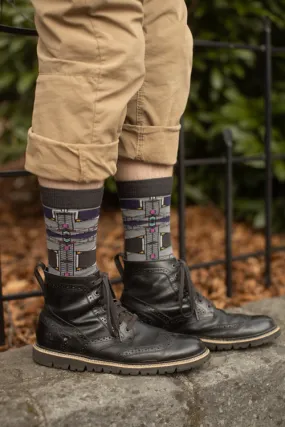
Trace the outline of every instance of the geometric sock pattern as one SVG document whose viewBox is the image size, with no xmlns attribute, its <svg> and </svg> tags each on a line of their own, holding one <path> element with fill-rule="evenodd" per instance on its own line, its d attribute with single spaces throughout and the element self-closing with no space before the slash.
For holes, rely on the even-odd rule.
<svg viewBox="0 0 285 427">
<path fill-rule="evenodd" d="M 128 198 L 122 195 L 122 192 L 119 192 L 120 198 L 120 204 L 122 212 L 125 235 L 125 259 L 129 261 L 147 261 L 173 258 L 173 253 L 171 241 L 170 221 L 171 194 L 161 195 L 152 195 L 148 197 L 136 197 Z M 136 181 L 139 183 L 142 181 Z"/>
<path fill-rule="evenodd" d="M 96 241 L 100 209 L 102 189 L 97 200 L 98 206 L 79 208 L 67 208 L 62 206 L 56 207 L 48 200 L 43 201 L 43 208 L 46 227 L 48 256 L 49 263 L 48 267 L 50 274 L 65 276 L 88 276 L 94 274 L 98 269 L 96 263 Z M 74 196 L 74 191 L 70 191 L 70 197 Z M 91 190 L 93 192 L 99 190 Z M 78 203 L 73 204 L 78 206 Z"/>
</svg>

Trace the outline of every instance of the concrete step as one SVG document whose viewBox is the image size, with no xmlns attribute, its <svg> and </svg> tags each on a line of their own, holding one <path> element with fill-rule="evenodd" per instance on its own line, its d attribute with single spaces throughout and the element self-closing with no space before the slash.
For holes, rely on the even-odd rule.
<svg viewBox="0 0 285 427">
<path fill-rule="evenodd" d="M 0 354 L 0 427 L 7 427 L 97 427 L 141 427 L 145 426 L 190 427 L 266 427 L 285 426 L 285 338 L 283 334 L 274 344 L 245 351 L 223 352 L 213 354 L 210 362 L 202 370 L 195 370 L 188 373 L 157 377 L 127 377 L 104 374 L 77 373 L 45 368 L 32 363 L 30 346 Z M 246 305 L 241 311 L 252 313 L 262 313 L 272 315 L 279 324 L 285 328 L 285 298 L 276 298 Z"/>
</svg>

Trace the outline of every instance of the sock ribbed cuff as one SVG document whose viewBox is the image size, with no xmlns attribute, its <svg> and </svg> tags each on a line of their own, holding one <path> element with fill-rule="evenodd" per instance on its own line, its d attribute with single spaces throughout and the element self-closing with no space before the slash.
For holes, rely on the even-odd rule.
<svg viewBox="0 0 285 427">
<path fill-rule="evenodd" d="M 44 187 L 40 187 L 41 199 L 43 205 L 60 209 L 87 209 L 97 207 L 101 205 L 104 191 L 104 187 L 97 189 L 75 190 L 56 189 Z"/>
<path fill-rule="evenodd" d="M 132 181 L 117 181 L 117 187 L 118 193 L 120 198 L 142 198 L 147 197 L 166 196 L 172 194 L 173 178 L 171 177 L 167 177 L 161 178 L 142 180 Z"/>
</svg>

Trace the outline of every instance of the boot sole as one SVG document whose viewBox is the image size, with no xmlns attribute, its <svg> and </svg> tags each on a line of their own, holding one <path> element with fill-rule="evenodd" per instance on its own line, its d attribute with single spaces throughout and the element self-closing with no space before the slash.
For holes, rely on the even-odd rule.
<svg viewBox="0 0 285 427">
<path fill-rule="evenodd" d="M 153 375 L 180 372 L 201 366 L 209 359 L 210 355 L 209 349 L 207 349 L 200 355 L 190 358 L 182 360 L 150 364 L 127 364 L 108 361 L 90 359 L 86 357 L 52 351 L 42 348 L 35 344 L 33 347 L 33 360 L 40 365 L 73 371 L 79 371 L 100 372 L 127 375 Z"/>
<path fill-rule="evenodd" d="M 277 327 L 271 331 L 261 335 L 254 337 L 243 339 L 232 339 L 218 340 L 199 337 L 200 340 L 204 342 L 207 347 L 212 351 L 228 350 L 237 349 L 246 349 L 250 347 L 256 347 L 270 342 L 279 337 L 281 332 L 279 327 Z"/>
</svg>

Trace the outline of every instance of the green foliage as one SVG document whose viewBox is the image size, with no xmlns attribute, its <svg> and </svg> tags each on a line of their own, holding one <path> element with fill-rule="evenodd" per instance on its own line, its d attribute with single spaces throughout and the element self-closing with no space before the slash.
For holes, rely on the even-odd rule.
<svg viewBox="0 0 285 427">
<path fill-rule="evenodd" d="M 191 93 L 186 114 L 186 129 L 189 133 L 187 139 L 187 157 L 218 157 L 224 155 L 225 149 L 221 134 L 225 128 L 231 129 L 234 137 L 234 155 L 249 155 L 262 154 L 264 150 L 265 118 L 264 105 L 264 54 L 241 50 L 197 48 L 195 50 Z M 268 17 L 272 22 L 272 39 L 275 46 L 285 45 L 284 38 L 285 22 L 283 18 L 285 0 L 260 1 L 246 2 L 242 0 L 217 0 L 210 2 L 200 0 L 194 13 L 190 17 L 190 25 L 195 39 L 214 40 L 255 44 L 264 44 L 264 18 Z M 234 166 L 234 194 L 236 218 L 249 220 L 257 227 L 264 227 L 264 196 L 265 178 L 263 161 Z M 209 199 L 223 206 L 225 182 L 225 166 L 212 166 L 210 167 L 193 167 L 188 171 L 187 182 L 192 191 L 186 191 L 189 201 L 200 203 Z M 284 124 L 285 104 L 285 55 L 273 55 L 273 91 L 272 95 L 273 109 L 272 153 L 285 153 L 285 128 Z M 273 165 L 274 181 L 274 213 L 274 225 L 276 229 L 284 228 L 285 212 L 285 203 L 278 194 L 284 194 L 285 170 L 284 161 L 275 161 Z"/>
<path fill-rule="evenodd" d="M 31 37 L 25 37 L 2 34 L 1 32 L 0 37 L 0 104 L 0 135 L 1 139 L 0 162 L 1 163 L 14 159 L 22 155 L 25 149 L 27 137 L 27 131 L 30 125 L 33 105 L 35 83 L 37 75 L 36 44 L 36 39 Z M 2 23 L 6 25 L 33 27 L 32 19 L 33 11 L 31 4 L 25 0 L 17 1 L 17 9 L 4 2 Z M 31 21 L 27 20 L 26 17 L 31 19 Z"/>
<path fill-rule="evenodd" d="M 241 50 L 207 49 L 197 47 L 195 50 L 191 94 L 186 113 L 185 120 L 187 133 L 187 157 L 215 157 L 224 155 L 225 149 L 221 134 L 225 128 L 230 128 L 234 136 L 234 155 L 252 155 L 264 152 L 264 54 Z M 37 68 L 36 55 L 36 39 L 29 37 L 22 37 L 0 34 L 0 132 L 1 140 L 0 163 L 17 157 L 25 151 L 27 129 L 30 126 Z M 284 16 L 285 0 L 256 0 L 249 2 L 242 0 L 216 0 L 212 2 L 204 0 L 187 2 L 191 10 L 195 9 L 188 19 L 195 39 L 213 40 L 260 44 L 264 43 L 264 18 L 268 17 L 273 22 L 272 37 L 274 46 L 285 46 L 284 35 L 285 25 Z M 234 166 L 234 193 L 236 218 L 250 221 L 257 227 L 264 226 L 264 165 L 261 161 L 252 163 Z M 225 166 L 203 166 L 188 169 L 186 192 L 188 201 L 192 203 L 209 203 L 210 201 L 223 206 L 225 187 Z M 273 153 L 285 153 L 285 128 L 284 124 L 285 104 L 285 55 L 273 55 L 273 114 L 272 149 Z M 275 161 L 273 166 L 274 178 L 274 225 L 278 228 L 284 227 L 285 213 L 284 193 L 285 185 L 285 165 L 283 161 Z M 5 2 L 2 22 L 13 26 L 34 26 L 31 22 L 27 22 L 20 12 L 32 19 L 33 13 L 29 0 L 17 0 L 17 10 Z"/>
</svg>

